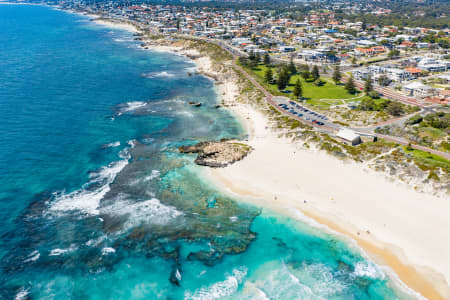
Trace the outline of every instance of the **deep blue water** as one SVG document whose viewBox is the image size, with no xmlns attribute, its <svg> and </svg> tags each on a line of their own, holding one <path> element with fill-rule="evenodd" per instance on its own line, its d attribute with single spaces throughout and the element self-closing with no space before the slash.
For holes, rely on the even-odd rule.
<svg viewBox="0 0 450 300">
<path fill-rule="evenodd" d="M 227 111 L 214 108 L 217 98 L 212 81 L 199 75 L 187 76 L 196 67 L 185 58 L 171 54 L 143 51 L 130 33 L 93 24 L 88 18 L 39 6 L 0 5 L 0 209 L 0 299 L 27 295 L 35 299 L 349 299 L 406 299 L 410 297 L 399 291 L 381 269 L 363 257 L 358 250 L 340 239 L 311 226 L 229 198 L 208 187 L 199 177 L 191 156 L 181 155 L 176 151 L 178 146 L 205 140 L 246 136 L 241 127 Z M 201 109 L 187 105 L 187 101 L 202 101 Z"/>
</svg>

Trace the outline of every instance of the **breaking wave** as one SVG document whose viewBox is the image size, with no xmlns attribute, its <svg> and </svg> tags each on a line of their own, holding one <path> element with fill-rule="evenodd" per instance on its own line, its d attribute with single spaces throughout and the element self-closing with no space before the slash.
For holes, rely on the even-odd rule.
<svg viewBox="0 0 450 300">
<path fill-rule="evenodd" d="M 122 115 L 122 114 L 140 109 L 146 106 L 147 104 L 147 102 L 141 101 L 130 101 L 132 102 L 127 102 L 123 104 L 118 105 L 118 111 L 117 115 Z"/>
<path fill-rule="evenodd" d="M 57 192 L 52 195 L 54 199 L 50 205 L 49 212 L 52 215 L 57 215 L 75 211 L 90 215 L 98 215 L 99 211 L 98 208 L 101 200 L 110 190 L 110 185 L 115 179 L 117 175 L 128 163 L 130 157 L 126 148 L 120 153 L 120 157 L 124 159 L 122 160 L 110 163 L 107 167 L 102 167 L 98 172 L 90 173 L 90 181 L 84 185 L 82 188 L 69 193 L 61 192 Z"/>
<path fill-rule="evenodd" d="M 175 75 L 177 74 L 170 73 L 166 71 L 163 71 L 159 72 L 155 72 L 147 73 L 143 73 L 142 76 L 148 78 L 162 78 L 160 77 L 169 78 L 177 76 Z"/>
<path fill-rule="evenodd" d="M 23 300 L 28 299 L 29 293 L 29 289 L 26 289 L 22 287 L 20 290 L 15 296 L 14 300 Z"/>
<path fill-rule="evenodd" d="M 49 256 L 58 256 L 63 254 L 72 252 L 78 249 L 73 245 L 72 244 L 69 248 L 61 249 L 60 248 L 52 249 L 49 254 Z"/>
<path fill-rule="evenodd" d="M 229 296 L 233 295 L 237 291 L 239 286 L 247 274 L 247 267 L 242 267 L 233 270 L 232 274 L 228 276 L 224 281 L 218 282 L 208 287 L 203 287 L 199 289 L 192 294 L 186 291 L 184 299 L 187 300 L 207 300 L 218 299 Z"/>
<path fill-rule="evenodd" d="M 120 141 L 115 141 L 117 142 L 112 142 L 104 145 L 103 148 L 110 148 L 117 147 L 121 145 Z"/>
<path fill-rule="evenodd" d="M 362 261 L 357 263 L 356 263 L 353 274 L 356 276 L 361 277 L 365 277 L 375 279 L 383 279 L 385 278 L 385 274 L 379 269 L 379 267 L 370 261 Z"/>
<path fill-rule="evenodd" d="M 158 199 L 154 198 L 149 200 L 134 202 L 127 199 L 125 195 L 121 195 L 112 205 L 106 206 L 101 208 L 101 213 L 103 214 L 119 216 L 125 216 L 126 220 L 123 226 L 123 230 L 128 230 L 139 225 L 150 224 L 165 225 L 174 219 L 183 215 L 183 213 L 177 210 L 175 207 L 163 205 Z"/>
<path fill-rule="evenodd" d="M 24 260 L 25 264 L 27 262 L 37 261 L 35 260 L 39 259 L 40 255 L 39 251 L 36 250 L 34 251 L 28 255 L 28 258 Z"/>
</svg>

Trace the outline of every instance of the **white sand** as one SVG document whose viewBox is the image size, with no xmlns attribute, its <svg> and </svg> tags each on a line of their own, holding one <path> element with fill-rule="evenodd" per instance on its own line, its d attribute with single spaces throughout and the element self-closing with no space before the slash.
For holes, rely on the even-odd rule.
<svg viewBox="0 0 450 300">
<path fill-rule="evenodd" d="M 212 178 L 218 186 L 242 199 L 283 212 L 295 217 L 295 211 L 299 210 L 310 216 L 317 216 L 338 225 L 357 239 L 368 241 L 400 257 L 403 263 L 413 266 L 432 281 L 433 286 L 446 298 L 450 299 L 449 285 L 450 279 L 450 200 L 417 192 L 407 185 L 387 181 L 383 174 L 368 170 L 362 164 L 345 163 L 326 154 L 304 148 L 285 139 L 279 137 L 267 128 L 267 120 L 262 114 L 248 106 L 240 105 L 232 108 L 242 119 L 246 120 L 251 136 L 248 143 L 256 149 L 244 160 L 222 169 L 205 169 L 207 178 Z M 401 279 L 408 284 L 407 277 Z M 380 262 L 380 256 L 376 261 Z"/>
<path fill-rule="evenodd" d="M 94 20 L 95 23 L 100 25 L 110 27 L 108 28 L 124 30 L 134 33 L 136 33 L 138 32 L 137 28 L 133 25 L 127 23 L 115 22 L 103 20 Z"/>
<path fill-rule="evenodd" d="M 280 138 L 268 129 L 268 122 L 263 115 L 248 105 L 239 104 L 236 100 L 239 95 L 235 77 L 222 74 L 215 69 L 210 58 L 201 55 L 195 50 L 184 50 L 180 47 L 164 46 L 148 46 L 151 51 L 170 51 L 181 55 L 200 56 L 194 59 L 199 72 L 219 78 L 216 87 L 221 100 L 242 120 L 250 135 L 249 144 L 256 149 L 244 160 L 222 169 L 204 169 L 206 179 L 211 177 L 217 186 L 245 200 L 297 217 L 300 210 L 309 216 L 317 216 L 340 226 L 360 243 L 365 240 L 401 258 L 403 264 L 412 265 L 425 277 L 432 281 L 433 286 L 446 298 L 450 298 L 449 282 L 450 278 L 450 219 L 447 215 L 450 210 L 450 200 L 416 192 L 409 186 L 387 181 L 383 174 L 367 170 L 362 164 L 344 163 L 324 153 L 302 148 L 286 139 Z M 429 289 L 414 281 L 408 282 L 407 278 L 400 276 L 405 283 L 419 291 L 427 293 Z M 381 263 L 387 256 L 373 258 Z"/>
</svg>

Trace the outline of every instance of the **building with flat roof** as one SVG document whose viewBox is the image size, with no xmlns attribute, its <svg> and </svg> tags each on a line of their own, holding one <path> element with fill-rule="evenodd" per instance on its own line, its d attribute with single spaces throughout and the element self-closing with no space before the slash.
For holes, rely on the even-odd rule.
<svg viewBox="0 0 450 300">
<path fill-rule="evenodd" d="M 357 145 L 361 143 L 362 142 L 361 137 L 361 136 L 352 130 L 345 128 L 341 128 L 336 135 L 339 138 L 346 142 L 351 143 L 351 145 Z"/>
</svg>

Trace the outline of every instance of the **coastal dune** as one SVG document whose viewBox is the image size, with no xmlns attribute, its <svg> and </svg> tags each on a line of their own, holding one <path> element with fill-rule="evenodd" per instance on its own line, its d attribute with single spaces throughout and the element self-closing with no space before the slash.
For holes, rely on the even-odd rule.
<svg viewBox="0 0 450 300">
<path fill-rule="evenodd" d="M 321 152 L 306 148 L 287 139 L 278 137 L 277 133 L 270 130 L 265 116 L 250 106 L 241 104 L 231 108 L 244 122 L 250 134 L 249 143 L 255 150 L 244 160 L 222 169 L 205 169 L 205 177 L 210 178 L 220 188 L 244 200 L 273 209 L 296 218 L 307 216 L 332 229 L 356 240 L 360 246 L 366 249 L 379 264 L 389 266 L 405 284 L 429 299 L 449 299 L 450 265 L 450 220 L 448 216 L 450 205 L 448 199 L 417 192 L 407 185 L 400 182 L 389 181 L 383 174 L 370 170 L 363 164 L 345 162 Z"/>
<path fill-rule="evenodd" d="M 249 134 L 248 144 L 254 149 L 245 159 L 225 168 L 215 169 L 203 168 L 204 178 L 222 190 L 235 196 L 242 200 L 266 207 L 294 218 L 313 220 L 330 230 L 356 241 L 376 262 L 391 269 L 393 276 L 398 276 L 408 287 L 430 299 L 450 299 L 450 258 L 450 220 L 446 214 L 450 209 L 450 203 L 448 199 L 417 192 L 406 184 L 387 180 L 382 173 L 376 173 L 362 164 L 344 162 L 322 152 L 307 148 L 286 138 L 280 138 L 278 133 L 271 130 L 269 122 L 264 115 L 251 105 L 238 102 L 239 88 L 235 77 L 218 71 L 210 58 L 193 49 L 186 49 L 181 45 L 164 45 L 148 42 L 146 49 L 153 51 L 167 51 L 190 57 L 196 64 L 199 72 L 216 80 L 216 89 L 222 103 L 235 113 Z M 133 30 L 133 25 L 106 22 L 101 25 L 113 26 L 125 26 L 121 29 Z"/>
</svg>

